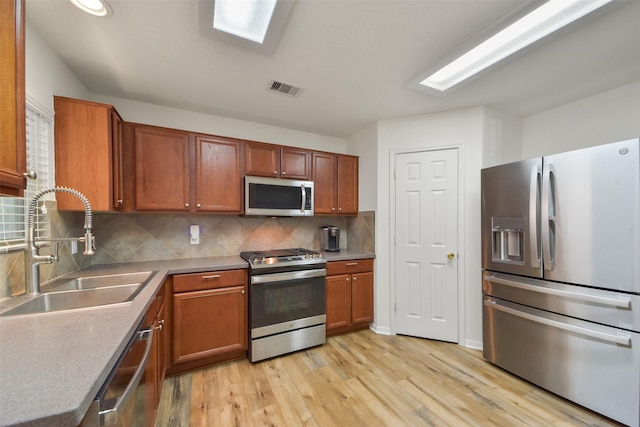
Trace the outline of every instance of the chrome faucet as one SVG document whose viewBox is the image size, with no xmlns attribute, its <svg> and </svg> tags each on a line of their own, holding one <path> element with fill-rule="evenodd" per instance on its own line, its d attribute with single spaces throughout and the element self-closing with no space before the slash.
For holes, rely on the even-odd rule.
<svg viewBox="0 0 640 427">
<path fill-rule="evenodd" d="M 92 233 L 92 208 L 87 198 L 83 194 L 76 190 L 65 187 L 55 187 L 47 189 L 41 190 L 30 201 L 25 214 L 26 229 L 25 250 L 25 272 L 27 288 L 26 291 L 29 294 L 40 294 L 40 277 L 39 264 L 53 263 L 58 261 L 58 244 L 56 242 L 55 255 L 40 255 L 36 242 L 42 242 L 46 243 L 72 240 L 75 241 L 84 242 L 85 249 L 83 255 L 93 255 L 95 252 L 95 238 Z M 35 234 L 34 219 L 37 201 L 44 195 L 53 192 L 62 192 L 74 195 L 83 203 L 85 211 L 85 219 L 84 226 L 85 232 L 84 236 L 76 238 L 56 238 L 36 239 L 34 235 Z"/>
</svg>

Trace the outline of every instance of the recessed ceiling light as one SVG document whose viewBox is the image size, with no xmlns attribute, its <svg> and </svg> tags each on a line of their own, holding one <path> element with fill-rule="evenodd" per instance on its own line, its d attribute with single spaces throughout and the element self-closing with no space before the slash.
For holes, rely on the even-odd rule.
<svg viewBox="0 0 640 427">
<path fill-rule="evenodd" d="M 422 76 L 418 81 L 420 85 L 441 94 L 512 54 L 612 1 L 613 0 L 549 0 L 544 4 L 448 64 L 434 72 L 429 73 L 427 77 Z"/>
<path fill-rule="evenodd" d="M 254 42 L 262 44 L 266 35 L 276 4 L 276 0 L 215 0 L 213 27 L 218 30 L 223 31 Z"/>
<path fill-rule="evenodd" d="M 99 17 L 109 16 L 112 14 L 112 10 L 108 3 L 104 0 L 69 0 L 72 4 L 85 12 L 95 16 L 101 16 Z"/>
</svg>

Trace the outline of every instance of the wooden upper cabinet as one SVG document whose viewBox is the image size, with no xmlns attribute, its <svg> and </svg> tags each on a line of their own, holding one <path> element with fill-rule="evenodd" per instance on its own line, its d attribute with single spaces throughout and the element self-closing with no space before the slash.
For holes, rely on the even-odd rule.
<svg viewBox="0 0 640 427">
<path fill-rule="evenodd" d="M 110 105 L 96 103 L 61 97 L 54 97 L 55 123 L 55 145 L 56 185 L 73 188 L 84 194 L 90 201 L 93 210 L 100 211 L 122 210 L 123 199 L 122 152 L 122 120 L 115 109 Z M 56 194 L 58 210 L 84 210 L 83 205 L 76 197 L 62 193 Z"/>
<path fill-rule="evenodd" d="M 337 158 L 337 198 L 338 214 L 353 215 L 358 214 L 358 189 L 359 183 L 358 176 L 359 172 L 358 168 L 359 158 L 352 156 L 339 155 Z"/>
<path fill-rule="evenodd" d="M 185 132 L 143 125 L 135 125 L 133 131 L 133 142 L 135 178 L 134 185 L 135 211 L 189 211 L 191 207 L 190 203 L 190 135 Z"/>
<path fill-rule="evenodd" d="M 26 185 L 24 174 L 26 169 L 25 90 L 25 25 L 24 0 L 1 0 L 0 5 L 0 160 L 0 194 L 21 196 Z"/>
<path fill-rule="evenodd" d="M 197 136 L 195 140 L 196 148 L 196 188 L 195 193 L 196 209 L 200 211 L 234 213 L 243 213 L 243 187 L 242 142 L 228 139 L 205 136 Z"/>
<path fill-rule="evenodd" d="M 281 147 L 280 152 L 281 166 L 280 175 L 282 178 L 306 180 L 311 179 L 311 152 L 307 150 L 287 147 Z"/>
<path fill-rule="evenodd" d="M 196 134 L 188 132 L 139 124 L 127 124 L 126 138 L 128 147 L 125 156 L 133 157 L 134 183 L 127 183 L 127 188 L 132 188 L 134 211 L 165 211 L 239 213 L 243 213 L 243 141 L 227 138 Z"/>
<path fill-rule="evenodd" d="M 245 171 L 246 175 L 307 180 L 311 178 L 311 152 L 307 150 L 262 143 L 245 143 Z"/>
<path fill-rule="evenodd" d="M 329 153 L 313 153 L 313 170 L 314 192 L 314 214 L 335 214 L 337 201 L 337 156 Z"/>
<path fill-rule="evenodd" d="M 317 152 L 313 156 L 314 205 L 315 214 L 357 215 L 358 211 L 358 157 Z"/>
</svg>

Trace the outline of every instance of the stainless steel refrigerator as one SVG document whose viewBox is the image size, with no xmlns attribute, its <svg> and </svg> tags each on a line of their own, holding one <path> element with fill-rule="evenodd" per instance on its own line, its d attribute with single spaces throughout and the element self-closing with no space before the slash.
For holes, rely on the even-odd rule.
<svg viewBox="0 0 640 427">
<path fill-rule="evenodd" d="M 539 386 L 617 421 L 633 426 L 640 425 L 640 139 L 634 139 L 483 169 L 482 176 L 483 354 L 485 359 Z"/>
</svg>

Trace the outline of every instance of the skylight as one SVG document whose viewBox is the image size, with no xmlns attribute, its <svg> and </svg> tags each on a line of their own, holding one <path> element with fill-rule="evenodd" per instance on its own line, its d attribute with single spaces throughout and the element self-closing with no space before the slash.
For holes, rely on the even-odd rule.
<svg viewBox="0 0 640 427">
<path fill-rule="evenodd" d="M 418 85 L 443 93 L 501 60 L 559 29 L 597 9 L 613 0 L 550 0 L 541 6 L 456 59 L 425 78 L 421 77 Z"/>
<path fill-rule="evenodd" d="M 262 44 L 264 41 L 276 4 L 276 0 L 215 0 L 213 27 L 218 30 L 223 31 L 248 40 Z"/>
</svg>

